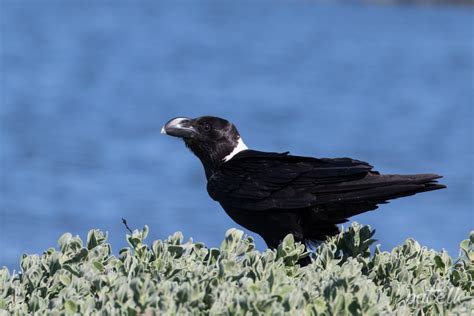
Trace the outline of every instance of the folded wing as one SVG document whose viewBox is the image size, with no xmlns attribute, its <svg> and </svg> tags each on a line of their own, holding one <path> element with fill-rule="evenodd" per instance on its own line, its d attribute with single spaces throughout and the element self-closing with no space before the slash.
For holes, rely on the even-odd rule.
<svg viewBox="0 0 474 316">
<path fill-rule="evenodd" d="M 247 150 L 238 154 L 231 160 L 221 165 L 220 170 L 209 178 L 207 190 L 212 198 L 229 207 L 236 207 L 254 211 L 300 209 L 321 205 L 334 207 L 332 215 L 336 215 L 338 208 L 345 209 L 344 205 L 351 205 L 352 214 L 341 214 L 341 218 L 375 208 L 377 203 L 382 203 L 386 200 L 445 187 L 433 180 L 441 177 L 434 174 L 404 175 L 381 175 L 372 168 L 368 163 L 348 158 L 321 159 L 288 155 L 288 153 L 269 153 Z"/>
</svg>

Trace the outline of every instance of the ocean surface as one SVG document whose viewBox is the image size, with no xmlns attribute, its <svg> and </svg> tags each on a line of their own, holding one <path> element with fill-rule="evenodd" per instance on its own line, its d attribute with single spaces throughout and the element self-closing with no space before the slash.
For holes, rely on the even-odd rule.
<svg viewBox="0 0 474 316">
<path fill-rule="evenodd" d="M 176 231 L 210 246 L 218 246 L 228 228 L 238 227 L 207 194 L 204 173 L 199 161 L 177 139 L 160 135 L 161 126 L 172 117 L 212 114 L 235 122 L 249 148 L 271 151 L 289 151 L 294 154 L 321 157 L 351 157 L 370 162 L 382 173 L 440 173 L 448 189 L 401 199 L 352 219 L 375 228 L 378 241 L 386 251 L 411 236 L 431 249 L 447 249 L 452 256 L 458 256 L 458 244 L 474 228 L 473 201 L 474 12 L 471 6 L 383 6 L 352 4 L 321 4 L 309 2 L 209 2 L 13 1 L 2 0 L 0 4 L 0 51 L 1 55 L 0 116 L 0 264 L 18 270 L 21 253 L 41 253 L 56 242 L 65 231 L 85 238 L 89 229 L 96 228 L 107 231 L 115 253 L 126 244 L 122 216 L 132 228 L 150 227 L 149 241 L 166 237 Z M 258 249 L 265 249 L 263 241 L 256 236 Z"/>
</svg>

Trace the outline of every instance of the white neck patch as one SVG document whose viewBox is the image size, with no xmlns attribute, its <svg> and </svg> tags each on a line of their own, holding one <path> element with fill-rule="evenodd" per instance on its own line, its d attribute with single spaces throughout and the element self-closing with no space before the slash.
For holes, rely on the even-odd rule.
<svg viewBox="0 0 474 316">
<path fill-rule="evenodd" d="M 244 150 L 247 150 L 248 148 L 240 137 L 239 137 L 237 145 L 234 149 L 230 154 L 223 158 L 223 160 L 227 162 L 228 161 L 234 157 L 235 155 Z"/>
</svg>

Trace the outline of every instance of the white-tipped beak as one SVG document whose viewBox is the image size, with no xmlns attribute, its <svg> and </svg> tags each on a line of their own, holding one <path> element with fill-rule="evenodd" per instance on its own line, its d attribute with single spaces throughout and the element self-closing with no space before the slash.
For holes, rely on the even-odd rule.
<svg viewBox="0 0 474 316">
<path fill-rule="evenodd" d="M 184 138 L 194 137 L 197 132 L 192 125 L 191 119 L 184 117 L 179 117 L 172 119 L 165 124 L 161 130 L 161 133 L 166 135 Z"/>
</svg>

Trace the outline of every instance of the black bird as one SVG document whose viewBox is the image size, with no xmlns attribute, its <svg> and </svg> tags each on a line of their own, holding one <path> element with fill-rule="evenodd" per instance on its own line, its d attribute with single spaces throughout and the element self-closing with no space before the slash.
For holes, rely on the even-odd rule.
<svg viewBox="0 0 474 316">
<path fill-rule="evenodd" d="M 180 117 L 169 120 L 162 129 L 162 133 L 183 139 L 187 147 L 201 160 L 207 179 L 207 190 L 211 198 L 219 202 L 226 212 L 235 222 L 252 231 L 261 235 L 270 248 L 276 248 L 287 234 L 293 233 L 295 240 L 305 243 L 320 241 L 339 232 L 337 224 L 346 222 L 351 216 L 375 209 L 389 200 L 422 192 L 446 188 L 435 180 L 442 177 L 436 174 L 385 175 L 373 170 L 372 166 L 365 162 L 349 158 L 314 158 L 289 155 L 289 152 L 279 153 L 265 152 L 248 149 L 234 125 L 225 119 L 209 116 L 204 116 L 195 119 Z"/>
</svg>

